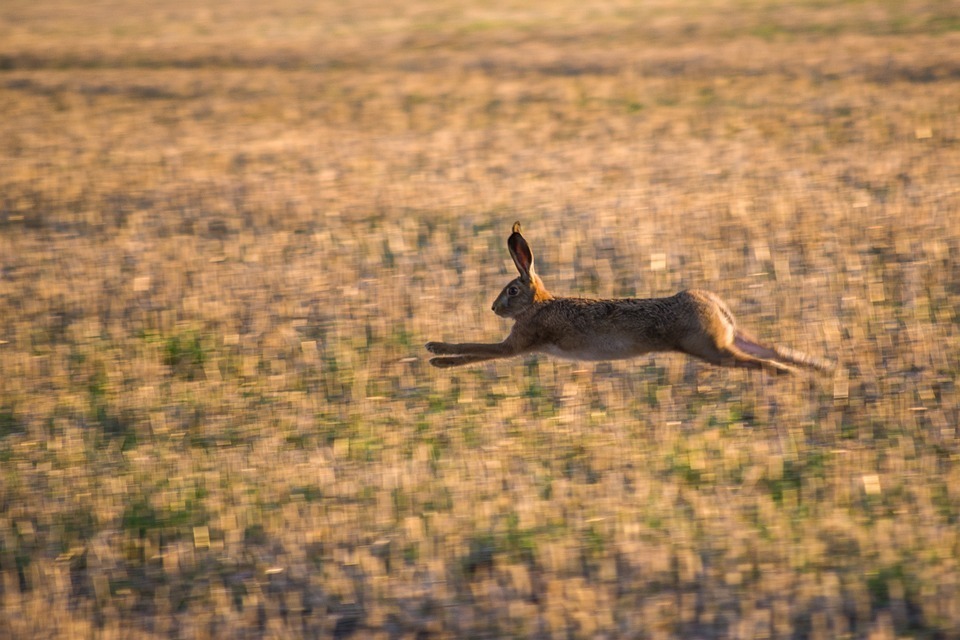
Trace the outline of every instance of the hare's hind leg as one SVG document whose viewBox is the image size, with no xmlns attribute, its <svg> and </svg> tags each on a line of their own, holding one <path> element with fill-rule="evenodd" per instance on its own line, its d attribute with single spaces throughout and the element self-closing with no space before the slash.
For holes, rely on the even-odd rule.
<svg viewBox="0 0 960 640">
<path fill-rule="evenodd" d="M 682 309 L 683 322 L 674 344 L 678 350 L 717 366 L 733 367 L 753 369 L 763 369 L 768 366 L 781 371 L 788 370 L 759 355 L 739 348 L 736 341 L 739 334 L 734 316 L 722 299 L 712 292 L 701 290 L 690 290 L 677 295 L 684 305 Z"/>
<path fill-rule="evenodd" d="M 779 374 L 793 372 L 792 368 L 774 360 L 763 356 L 763 354 L 740 348 L 737 335 L 730 344 L 725 345 L 704 333 L 682 343 L 681 348 L 683 352 L 717 366 L 744 368 L 757 370 L 772 369 Z"/>
<path fill-rule="evenodd" d="M 699 357 L 715 365 L 758 370 L 766 370 L 771 369 L 778 374 L 786 374 L 794 372 L 792 368 L 774 360 L 754 356 L 732 345 L 728 347 L 716 350 L 715 354 L 712 353 L 708 355 L 698 354 Z"/>
<path fill-rule="evenodd" d="M 830 361 L 814 357 L 786 347 L 772 347 L 761 344 L 748 335 L 738 331 L 735 337 L 734 346 L 739 350 L 761 359 L 775 364 L 789 370 L 796 370 L 800 368 L 812 369 L 825 373 L 833 371 L 836 365 Z"/>
<path fill-rule="evenodd" d="M 734 339 L 734 345 L 736 349 L 740 351 L 764 360 L 778 360 L 778 353 L 773 349 L 759 343 L 750 337 L 743 333 L 738 331 Z"/>
</svg>

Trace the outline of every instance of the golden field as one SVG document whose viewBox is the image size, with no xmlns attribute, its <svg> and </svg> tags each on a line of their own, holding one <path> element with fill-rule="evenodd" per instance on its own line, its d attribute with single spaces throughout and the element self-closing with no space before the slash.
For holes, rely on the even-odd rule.
<svg viewBox="0 0 960 640">
<path fill-rule="evenodd" d="M 12 638 L 951 638 L 960 630 L 960 395 L 960 5 L 947 1 L 474 2 L 183 2 L 7 2 L 0 7 L 0 634 Z M 689 287 L 710 288 L 726 299 L 743 326 L 765 340 L 840 361 L 835 377 L 777 377 L 712 367 L 670 353 L 598 365 L 534 356 L 444 371 L 428 366 L 425 341 L 501 340 L 510 326 L 489 310 L 495 294 L 515 273 L 504 243 L 514 220 L 522 220 L 542 277 L 555 294 L 658 297 Z"/>
</svg>

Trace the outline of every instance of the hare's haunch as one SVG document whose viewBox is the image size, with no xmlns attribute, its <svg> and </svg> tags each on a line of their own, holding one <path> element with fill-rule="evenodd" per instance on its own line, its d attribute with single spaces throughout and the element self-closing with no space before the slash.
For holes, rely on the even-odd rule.
<svg viewBox="0 0 960 640">
<path fill-rule="evenodd" d="M 759 369 L 767 367 L 787 373 L 798 367 L 829 371 L 833 364 L 787 348 L 763 345 L 738 328 L 732 313 L 717 295 L 705 290 L 687 290 L 665 298 L 598 300 L 551 296 L 534 269 L 534 257 L 516 222 L 506 243 L 520 275 L 506 286 L 493 303 L 492 310 L 502 317 L 513 318 L 516 322 L 507 338 L 496 344 L 427 342 L 426 349 L 437 356 L 429 360 L 432 365 L 443 368 L 536 352 L 577 360 L 609 360 L 630 358 L 651 352 L 682 352 L 716 365 Z"/>
</svg>

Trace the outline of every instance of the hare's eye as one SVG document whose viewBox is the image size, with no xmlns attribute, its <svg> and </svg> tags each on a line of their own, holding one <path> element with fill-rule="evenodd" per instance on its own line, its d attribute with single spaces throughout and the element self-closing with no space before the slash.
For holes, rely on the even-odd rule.
<svg viewBox="0 0 960 640">
<path fill-rule="evenodd" d="M 508 294 L 511 296 L 515 296 L 519 294 L 519 288 L 516 286 L 510 286 L 508 289 Z"/>
</svg>

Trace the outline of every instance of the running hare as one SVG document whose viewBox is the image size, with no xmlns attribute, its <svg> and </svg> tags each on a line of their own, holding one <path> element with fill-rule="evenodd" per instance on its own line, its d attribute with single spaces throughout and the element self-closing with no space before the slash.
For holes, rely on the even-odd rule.
<svg viewBox="0 0 960 640">
<path fill-rule="evenodd" d="M 687 290 L 665 298 L 598 300 L 552 296 L 534 270 L 534 257 L 516 222 L 507 244 L 520 275 L 506 286 L 493 303 L 492 310 L 500 316 L 516 320 L 511 333 L 500 344 L 427 342 L 425 348 L 438 356 L 430 359 L 431 365 L 443 368 L 536 352 L 577 360 L 608 360 L 630 358 L 650 352 L 680 351 L 715 365 L 760 369 L 767 366 L 780 372 L 790 372 L 799 366 L 829 372 L 834 364 L 783 347 L 763 345 L 738 328 L 730 310 L 717 295 L 705 290 Z"/>
</svg>

